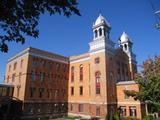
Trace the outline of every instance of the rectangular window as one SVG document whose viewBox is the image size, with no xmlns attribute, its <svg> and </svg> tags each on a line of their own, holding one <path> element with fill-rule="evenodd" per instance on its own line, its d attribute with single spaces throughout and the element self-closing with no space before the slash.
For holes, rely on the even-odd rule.
<svg viewBox="0 0 160 120">
<path fill-rule="evenodd" d="M 83 65 L 80 65 L 80 81 L 84 80 L 83 79 Z"/>
<path fill-rule="evenodd" d="M 15 72 L 12 76 L 12 82 L 15 82 L 16 73 L 15 75 Z"/>
<path fill-rule="evenodd" d="M 37 67 L 40 63 L 38 60 L 38 58 L 34 57 L 33 57 L 32 61 L 32 65 L 35 67 Z"/>
<path fill-rule="evenodd" d="M 117 71 L 117 81 L 121 81 L 121 77 L 120 70 L 119 68 Z"/>
<path fill-rule="evenodd" d="M 136 107 L 134 106 L 130 106 L 129 108 L 130 116 L 132 117 L 136 117 L 137 112 L 136 111 Z"/>
<path fill-rule="evenodd" d="M 73 104 L 70 104 L 70 111 L 73 111 Z"/>
<path fill-rule="evenodd" d="M 74 75 L 72 75 L 71 78 L 71 82 L 75 81 L 74 80 Z"/>
<path fill-rule="evenodd" d="M 15 62 L 14 65 L 14 70 L 15 70 L 17 66 L 17 62 Z"/>
<path fill-rule="evenodd" d="M 51 82 L 52 78 L 52 74 L 48 74 L 48 81 Z"/>
<path fill-rule="evenodd" d="M 74 87 L 71 87 L 71 95 L 74 95 Z"/>
<path fill-rule="evenodd" d="M 125 81 L 125 65 L 126 64 L 122 63 L 122 80 Z"/>
<path fill-rule="evenodd" d="M 19 83 L 21 83 L 21 79 L 22 73 L 20 71 L 19 76 Z"/>
<path fill-rule="evenodd" d="M 100 93 L 100 82 L 97 82 L 96 85 L 96 94 L 99 95 Z"/>
<path fill-rule="evenodd" d="M 23 58 L 21 61 L 20 67 L 22 68 L 23 66 Z"/>
<path fill-rule="evenodd" d="M 43 82 L 45 77 L 45 73 L 40 72 L 42 73 L 40 73 L 40 78 L 41 82 Z"/>
<path fill-rule="evenodd" d="M 75 81 L 74 80 L 74 66 L 72 66 L 71 69 L 71 82 Z"/>
<path fill-rule="evenodd" d="M 100 107 L 97 107 L 96 110 L 96 116 L 100 116 Z"/>
<path fill-rule="evenodd" d="M 78 108 L 79 110 L 79 112 L 83 112 L 83 104 L 79 104 Z"/>
<path fill-rule="evenodd" d="M 125 73 L 123 69 L 122 72 L 122 81 L 125 81 Z"/>
<path fill-rule="evenodd" d="M 30 98 L 33 98 L 34 97 L 34 93 L 36 88 L 32 87 L 30 87 Z"/>
<path fill-rule="evenodd" d="M 117 73 L 118 77 L 117 75 L 117 81 L 121 81 L 121 76 L 120 67 L 120 63 L 121 62 L 117 61 Z"/>
<path fill-rule="evenodd" d="M 20 86 L 17 86 L 17 97 L 19 97 L 20 90 Z"/>
<path fill-rule="evenodd" d="M 96 94 L 99 95 L 100 93 L 100 87 L 97 87 L 96 85 Z"/>
<path fill-rule="evenodd" d="M 80 81 L 84 80 L 83 79 L 83 73 L 81 73 L 80 76 Z"/>
<path fill-rule="evenodd" d="M 83 104 L 79 104 L 79 112 L 83 112 Z"/>
<path fill-rule="evenodd" d="M 47 89 L 47 98 L 50 98 L 50 89 Z"/>
<path fill-rule="evenodd" d="M 111 70 L 109 73 L 109 78 L 112 82 L 113 78 L 113 72 Z"/>
<path fill-rule="evenodd" d="M 57 89 L 55 90 L 54 91 L 54 96 L 55 98 L 58 97 L 59 93 L 59 90 Z"/>
<path fill-rule="evenodd" d="M 60 64 L 58 62 L 56 65 L 56 70 L 60 70 Z"/>
<path fill-rule="evenodd" d="M 9 71 L 8 69 L 9 73 L 11 69 L 11 65 L 9 65 Z"/>
<path fill-rule="evenodd" d="M 39 88 L 39 98 L 42 98 L 43 96 L 44 88 Z"/>
<path fill-rule="evenodd" d="M 83 95 L 83 86 L 80 86 L 80 95 Z"/>
<path fill-rule="evenodd" d="M 31 80 L 34 81 L 35 81 L 35 76 L 36 78 L 35 74 L 35 71 L 31 71 Z"/>
<path fill-rule="evenodd" d="M 100 58 L 98 57 L 99 58 L 95 58 L 95 64 L 98 64 L 100 62 Z"/>
<path fill-rule="evenodd" d="M 123 106 L 118 107 L 120 108 L 120 115 L 122 116 L 126 116 L 126 108 L 127 107 Z"/>
<path fill-rule="evenodd" d="M 66 72 L 67 70 L 67 66 L 65 65 L 63 65 L 63 72 Z"/>
<path fill-rule="evenodd" d="M 126 71 L 126 81 L 130 80 L 127 78 L 129 78 L 128 75 L 128 71 Z"/>
</svg>

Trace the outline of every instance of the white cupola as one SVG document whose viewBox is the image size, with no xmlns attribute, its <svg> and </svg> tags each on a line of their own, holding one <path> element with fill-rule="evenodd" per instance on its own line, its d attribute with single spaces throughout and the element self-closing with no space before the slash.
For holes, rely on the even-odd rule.
<svg viewBox="0 0 160 120">
<path fill-rule="evenodd" d="M 109 28 L 110 26 L 110 25 L 104 17 L 100 14 L 99 15 L 95 22 L 94 26 L 95 26 L 102 24 L 106 24 Z"/>
<path fill-rule="evenodd" d="M 109 34 L 111 27 L 107 20 L 100 14 L 99 15 L 96 20 L 93 24 L 93 28 L 92 26 L 93 32 L 93 41 L 89 43 L 90 47 L 90 52 L 94 52 L 96 51 L 96 52 L 101 50 L 102 51 L 107 51 L 113 53 L 114 49 L 114 43 L 111 39 L 110 41 Z"/>
<path fill-rule="evenodd" d="M 93 22 L 93 28 L 92 26 L 94 35 L 94 40 L 95 40 L 101 37 L 109 37 L 109 32 L 111 28 L 111 27 L 107 20 L 106 20 L 100 13 L 98 17 L 95 22 L 94 24 Z"/>
<path fill-rule="evenodd" d="M 128 35 L 124 32 L 123 32 L 120 38 L 121 42 L 122 43 L 131 41 L 130 40 L 130 39 Z"/>
<path fill-rule="evenodd" d="M 133 44 L 131 40 L 127 34 L 125 33 L 127 32 L 123 32 L 119 40 L 119 46 L 123 48 L 123 52 L 124 51 L 127 53 L 132 51 L 132 44 Z"/>
<path fill-rule="evenodd" d="M 129 58 L 129 62 L 132 63 L 136 64 L 136 55 L 133 53 L 132 48 L 133 43 L 131 39 L 127 34 L 126 32 L 123 32 L 121 36 L 121 38 L 120 36 L 118 43 L 119 41 L 119 47 L 121 47 L 126 54 L 127 54 Z"/>
</svg>

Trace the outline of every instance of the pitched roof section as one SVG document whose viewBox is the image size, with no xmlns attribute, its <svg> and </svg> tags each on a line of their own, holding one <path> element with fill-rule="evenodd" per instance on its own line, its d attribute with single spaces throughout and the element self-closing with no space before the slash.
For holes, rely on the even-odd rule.
<svg viewBox="0 0 160 120">
<path fill-rule="evenodd" d="M 109 27 L 111 27 L 110 23 L 100 14 L 99 15 L 94 24 L 94 26 L 97 26 L 101 24 L 105 24 Z"/>
</svg>

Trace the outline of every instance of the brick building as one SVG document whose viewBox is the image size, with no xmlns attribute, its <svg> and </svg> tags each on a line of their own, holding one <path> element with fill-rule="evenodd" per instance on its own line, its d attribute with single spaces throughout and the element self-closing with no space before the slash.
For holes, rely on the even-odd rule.
<svg viewBox="0 0 160 120">
<path fill-rule="evenodd" d="M 14 56 L 8 60 L 6 72 L 6 77 L 5 82 L 12 84 L 15 86 L 14 96 L 18 98 L 23 101 L 23 112 L 24 116 L 38 116 L 42 115 L 51 116 L 63 115 L 67 114 L 71 115 L 87 117 L 88 118 L 98 116 L 96 117 L 104 118 L 108 115 L 116 112 L 119 108 L 121 116 L 129 116 L 133 117 L 142 118 L 143 113 L 144 109 L 144 104 L 139 101 L 136 101 L 132 98 L 125 95 L 124 90 L 139 90 L 138 85 L 133 81 L 135 74 L 137 70 L 136 65 L 136 57 L 132 50 L 132 42 L 128 35 L 124 31 L 118 42 L 119 47 L 117 48 L 114 47 L 115 43 L 111 40 L 109 36 L 111 28 L 110 24 L 108 23 L 102 15 L 99 15 L 92 27 L 93 31 L 93 40 L 89 44 L 90 48 L 88 52 L 77 56 L 66 57 L 52 53 L 33 48 L 28 48 L 22 51 Z"/>
</svg>

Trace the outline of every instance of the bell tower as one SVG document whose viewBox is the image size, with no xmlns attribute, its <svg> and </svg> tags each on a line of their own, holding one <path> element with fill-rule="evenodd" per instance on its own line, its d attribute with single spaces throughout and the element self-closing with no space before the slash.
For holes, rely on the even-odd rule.
<svg viewBox="0 0 160 120">
<path fill-rule="evenodd" d="M 100 14 L 96 20 L 93 24 L 92 28 L 93 32 L 93 39 L 89 44 L 90 48 L 89 52 L 90 60 L 90 96 L 90 102 L 95 104 L 91 105 L 91 109 L 97 106 L 97 105 L 106 112 L 106 115 L 109 112 L 107 103 L 109 99 L 108 98 L 108 93 L 109 95 L 108 88 L 109 90 L 108 77 L 108 73 L 109 69 L 108 66 L 108 62 L 110 58 L 110 56 L 113 56 L 114 54 L 115 49 L 114 46 L 115 43 L 111 40 L 109 35 L 110 33 L 111 27 L 110 25 L 104 17 Z M 101 105 L 100 105 L 96 103 L 101 103 Z M 104 116 L 105 118 L 105 113 Z"/>
<path fill-rule="evenodd" d="M 104 51 L 106 50 L 104 49 L 109 49 L 106 51 L 110 51 L 110 52 L 114 50 L 114 45 L 113 41 L 110 40 L 109 36 L 111 28 L 111 27 L 107 20 L 100 14 L 93 25 L 92 30 L 93 28 L 93 41 L 89 43 L 90 47 L 90 53 L 94 52 L 98 52 L 99 50 Z"/>
<path fill-rule="evenodd" d="M 109 33 L 111 28 L 110 24 L 106 21 L 104 17 L 100 14 L 95 23 L 94 23 L 92 28 L 93 28 L 94 39 L 92 40 L 97 40 L 97 39 L 105 37 L 109 37 Z"/>
<path fill-rule="evenodd" d="M 135 73 L 137 72 L 137 67 L 136 66 L 137 62 L 136 59 L 136 55 L 133 53 L 132 48 L 133 43 L 129 36 L 125 33 L 127 32 L 123 32 L 119 40 L 119 48 L 120 46 L 127 55 L 128 55 L 129 59 L 130 74 L 132 81 L 135 77 Z"/>
</svg>

